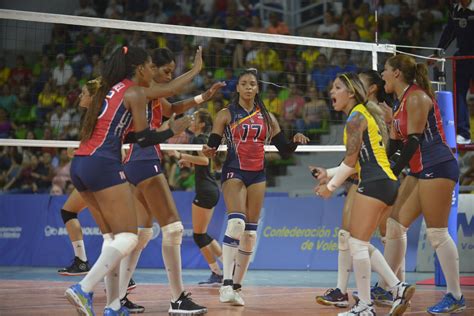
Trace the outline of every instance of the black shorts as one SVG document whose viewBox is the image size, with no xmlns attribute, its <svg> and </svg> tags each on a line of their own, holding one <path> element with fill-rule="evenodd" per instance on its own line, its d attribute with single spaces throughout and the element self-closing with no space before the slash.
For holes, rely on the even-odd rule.
<svg viewBox="0 0 474 316">
<path fill-rule="evenodd" d="M 217 185 L 204 185 L 197 188 L 196 189 L 196 195 L 193 200 L 193 204 L 194 204 L 199 207 L 208 209 L 212 209 L 217 204 L 219 199 L 220 193 L 219 189 Z"/>
<path fill-rule="evenodd" d="M 378 180 L 366 182 L 363 180 L 358 184 L 357 192 L 363 195 L 369 196 L 379 200 L 383 202 L 388 206 L 392 206 L 395 202 L 398 192 L 399 185 L 398 181 L 393 180 L 389 179 L 382 179 Z"/>
<path fill-rule="evenodd" d="M 432 179 L 439 178 L 443 178 L 453 180 L 454 182 L 458 182 L 459 176 L 459 168 L 456 160 L 452 159 L 423 169 L 420 173 L 414 173 L 410 172 L 409 175 L 419 179 L 427 180 Z"/>
</svg>

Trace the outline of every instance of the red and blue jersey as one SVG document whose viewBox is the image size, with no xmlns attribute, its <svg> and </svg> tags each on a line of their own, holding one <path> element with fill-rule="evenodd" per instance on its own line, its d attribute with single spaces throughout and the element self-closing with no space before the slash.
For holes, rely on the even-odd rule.
<svg viewBox="0 0 474 316">
<path fill-rule="evenodd" d="M 433 99 L 433 107 L 429 112 L 427 122 L 418 148 L 410 161 L 409 165 L 411 173 L 416 173 L 420 172 L 424 169 L 455 158 L 446 143 L 441 116 L 437 102 Z M 408 114 L 406 108 L 406 102 L 410 94 L 415 91 L 422 90 L 419 86 L 413 84 L 407 90 L 393 116 L 393 126 L 397 135 L 405 144 L 408 140 Z"/>
<path fill-rule="evenodd" d="M 128 152 L 124 160 L 124 164 L 130 161 L 149 160 L 160 160 L 161 156 L 161 153 L 159 145 L 143 147 L 137 144 L 131 144 Z M 162 105 L 159 99 L 151 100 L 147 105 L 147 120 L 151 130 L 159 128 L 162 124 Z M 132 125 L 126 133 L 133 131 L 133 126 Z"/>
<path fill-rule="evenodd" d="M 132 113 L 124 106 L 124 95 L 128 88 L 135 85 L 131 80 L 125 79 L 113 86 L 104 99 L 101 110 L 96 122 L 91 138 L 87 140 L 81 141 L 79 148 L 75 151 L 75 155 L 80 156 L 96 156 L 108 158 L 121 161 L 121 149 L 125 133 L 128 129 L 132 120 Z"/>
<path fill-rule="evenodd" d="M 228 148 L 227 157 L 224 165 L 231 168 L 239 169 L 249 171 L 260 171 L 264 169 L 264 148 L 267 131 L 264 117 L 258 108 L 254 108 L 250 113 L 237 104 L 230 104 L 228 108 L 230 112 L 231 116 L 230 124 L 225 127 L 225 134 Z"/>
</svg>

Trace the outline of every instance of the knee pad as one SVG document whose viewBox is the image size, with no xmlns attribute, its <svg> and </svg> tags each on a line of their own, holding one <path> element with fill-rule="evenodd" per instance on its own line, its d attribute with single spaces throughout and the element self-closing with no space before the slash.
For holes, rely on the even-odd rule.
<svg viewBox="0 0 474 316">
<path fill-rule="evenodd" d="M 78 215 L 77 213 L 67 211 L 63 209 L 61 209 L 61 216 L 64 224 L 66 224 L 69 220 L 73 219 L 77 219 Z"/>
<path fill-rule="evenodd" d="M 406 238 L 406 234 L 408 229 L 399 223 L 399 222 L 392 218 L 388 218 L 387 220 L 386 235 L 386 239 L 402 239 Z"/>
<path fill-rule="evenodd" d="M 182 244 L 182 240 L 184 228 L 181 221 L 178 221 L 164 226 L 161 228 L 163 236 L 162 245 L 165 246 L 175 246 L 180 245 Z"/>
<path fill-rule="evenodd" d="M 240 240 L 241 236 L 245 229 L 246 224 L 245 221 L 245 215 L 243 214 L 233 213 L 235 214 L 229 214 L 229 217 L 226 230 L 225 235 L 231 238 L 236 240 Z"/>
<path fill-rule="evenodd" d="M 256 243 L 257 235 L 256 231 L 254 230 L 245 230 L 242 235 L 239 246 L 239 252 L 242 252 L 246 254 L 252 254 L 254 248 Z"/>
<path fill-rule="evenodd" d="M 207 233 L 202 234 L 198 234 L 194 233 L 193 236 L 193 238 L 196 244 L 200 249 L 205 247 L 210 244 L 213 240 L 212 236 L 211 238 Z"/>
<path fill-rule="evenodd" d="M 136 234 L 127 232 L 123 232 L 123 233 L 116 234 L 114 235 L 114 239 L 110 244 L 109 246 L 114 248 L 120 252 L 123 256 L 127 256 L 136 246 L 138 242 L 138 238 Z"/>
<path fill-rule="evenodd" d="M 349 242 L 351 254 L 352 258 L 356 260 L 370 259 L 369 252 L 369 247 L 370 243 L 351 237 L 350 236 Z"/>
<path fill-rule="evenodd" d="M 427 228 L 427 236 L 435 252 L 437 248 L 444 243 L 450 240 L 451 238 L 448 232 L 448 228 Z"/>
<path fill-rule="evenodd" d="M 350 234 L 348 231 L 341 229 L 340 229 L 338 233 L 338 250 L 345 251 L 345 250 L 349 250 L 349 244 Z"/>
<path fill-rule="evenodd" d="M 151 228 L 139 228 L 138 231 L 138 242 L 136 248 L 137 249 L 144 249 L 147 245 L 150 240 L 151 240 L 153 233 L 153 229 Z"/>
<path fill-rule="evenodd" d="M 103 238 L 102 251 L 105 247 L 109 246 L 114 239 L 114 235 L 111 233 L 105 233 L 107 234 L 103 234 Z"/>
</svg>

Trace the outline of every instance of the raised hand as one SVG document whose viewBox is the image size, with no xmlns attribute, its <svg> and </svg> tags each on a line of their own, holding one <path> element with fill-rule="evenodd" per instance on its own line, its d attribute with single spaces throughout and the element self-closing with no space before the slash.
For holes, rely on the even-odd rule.
<svg viewBox="0 0 474 316">
<path fill-rule="evenodd" d="M 211 99 L 218 90 L 227 85 L 226 84 L 225 82 L 216 82 L 207 90 L 203 93 L 202 94 L 204 101 L 207 101 Z"/>
<path fill-rule="evenodd" d="M 171 129 L 175 135 L 179 134 L 186 130 L 191 124 L 191 118 L 188 114 L 178 119 L 175 119 L 175 114 L 174 112 L 169 120 L 169 125 Z"/>
<path fill-rule="evenodd" d="M 196 52 L 194 60 L 193 69 L 197 71 L 198 72 L 200 72 L 202 68 L 203 64 L 202 55 L 202 48 L 203 47 L 199 46 Z"/>
<path fill-rule="evenodd" d="M 309 169 L 311 173 L 317 180 L 321 181 L 327 178 L 327 172 L 325 168 L 318 167 L 314 166 L 308 166 Z"/>
<path fill-rule="evenodd" d="M 309 142 L 309 138 L 304 135 L 300 133 L 298 133 L 294 135 L 293 140 L 294 143 L 305 144 L 307 144 Z"/>
</svg>

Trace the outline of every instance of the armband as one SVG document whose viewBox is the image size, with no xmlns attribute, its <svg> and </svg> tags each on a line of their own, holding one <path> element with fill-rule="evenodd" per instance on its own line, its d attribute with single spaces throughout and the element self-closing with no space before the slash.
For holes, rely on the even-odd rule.
<svg viewBox="0 0 474 316">
<path fill-rule="evenodd" d="M 217 149 L 221 143 L 223 137 L 215 133 L 211 133 L 209 137 L 207 145 L 211 148 L 213 148 Z"/>
<path fill-rule="evenodd" d="M 293 141 L 288 142 L 282 130 L 279 133 L 272 138 L 271 143 L 273 145 L 275 145 L 279 152 L 286 153 L 293 153 L 296 149 L 298 145 L 298 144 L 293 142 Z"/>
<path fill-rule="evenodd" d="M 422 134 L 408 134 L 408 140 L 401 151 L 400 156 L 393 167 L 392 170 L 395 176 L 398 176 L 401 172 L 409 163 L 414 154 L 419 147 L 420 141 L 421 143 Z"/>
<path fill-rule="evenodd" d="M 328 190 L 332 192 L 338 188 L 339 186 L 343 184 L 346 179 L 354 173 L 355 173 L 356 169 L 348 166 L 343 162 L 342 162 L 338 168 L 337 166 L 337 170 L 336 172 L 327 185 Z"/>
</svg>

